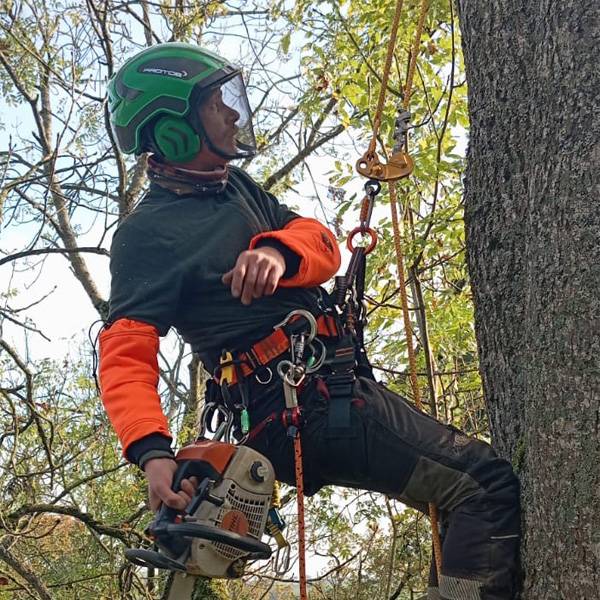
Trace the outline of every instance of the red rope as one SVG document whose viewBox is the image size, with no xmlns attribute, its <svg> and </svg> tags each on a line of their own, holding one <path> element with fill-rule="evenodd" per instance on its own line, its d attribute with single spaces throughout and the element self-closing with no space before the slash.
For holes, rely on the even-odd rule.
<svg viewBox="0 0 600 600">
<path fill-rule="evenodd" d="M 307 600 L 306 559 L 305 521 L 304 504 L 304 495 L 303 474 L 302 453 L 300 435 L 299 430 L 294 438 L 295 471 L 297 494 L 298 530 L 299 546 L 299 574 L 300 600 Z"/>
</svg>

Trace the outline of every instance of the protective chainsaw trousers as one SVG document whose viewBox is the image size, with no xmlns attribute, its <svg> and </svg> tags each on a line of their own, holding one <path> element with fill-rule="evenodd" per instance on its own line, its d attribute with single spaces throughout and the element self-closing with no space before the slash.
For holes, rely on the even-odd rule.
<svg viewBox="0 0 600 600">
<path fill-rule="evenodd" d="M 516 589 L 520 529 L 518 481 L 509 463 L 499 458 L 488 444 L 468 437 L 454 427 L 444 425 L 416 409 L 404 399 L 373 380 L 360 377 L 354 382 L 350 404 L 350 420 L 344 427 L 335 426 L 329 418 L 330 402 L 318 377 L 312 377 L 300 396 L 305 422 L 301 430 L 306 494 L 315 494 L 322 486 L 335 485 L 382 492 L 424 512 L 430 502 L 437 506 L 441 516 L 443 565 L 440 580 L 432 568 L 428 600 L 514 600 Z M 253 427 L 260 424 L 248 444 L 270 459 L 280 480 L 291 485 L 295 483 L 293 445 L 279 416 L 283 406 L 282 383 L 274 381 L 266 386 L 252 386 L 249 407 Z"/>
</svg>

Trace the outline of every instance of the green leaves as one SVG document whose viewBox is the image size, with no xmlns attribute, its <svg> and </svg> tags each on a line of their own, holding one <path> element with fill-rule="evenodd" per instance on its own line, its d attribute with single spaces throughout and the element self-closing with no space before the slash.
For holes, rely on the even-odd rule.
<svg viewBox="0 0 600 600">
<path fill-rule="evenodd" d="M 21 84 L 20 90 L 6 68 L 0 68 L 0 89 L 5 105 L 28 112 L 14 147 L 31 153 L 14 159 L 5 173 L 5 213 L 14 225 L 56 245 L 61 241 L 54 228 L 67 218 L 75 239 L 103 227 L 94 240 L 107 240 L 136 173 L 133 159 L 122 165 L 108 142 L 102 103 L 107 72 L 148 41 L 174 39 L 207 45 L 243 64 L 249 83 L 261 156 L 245 165 L 260 181 L 276 173 L 271 191 L 290 204 L 300 204 L 302 196 L 317 196 L 301 184 L 315 173 L 328 172 L 325 178 L 315 176 L 314 189 L 323 191 L 322 212 L 343 241 L 348 230 L 357 225 L 363 184 L 353 166 L 369 142 L 396 0 L 258 0 L 250 9 L 234 2 L 148 3 L 149 21 L 144 25 L 144 12 L 121 3 L 89 4 L 107 12 L 96 15 L 70 9 L 60 2 L 30 2 L 38 17 L 25 11 L 2 20 L 0 46 Z M 399 183 L 405 263 L 421 395 L 428 401 L 425 324 L 435 371 L 437 408 L 442 418 L 470 431 L 485 431 L 468 274 L 465 266 L 461 184 L 468 117 L 459 32 L 446 0 L 432 0 L 421 48 L 410 108 L 409 152 L 416 162 L 413 175 Z M 9 467 L 0 478 L 5 497 L 0 509 L 4 520 L 27 505 L 49 502 L 78 509 L 137 543 L 150 515 L 142 510 L 146 492 L 142 474 L 119 466 L 123 457 L 94 391 L 87 364 L 35 361 L 32 396 L 42 418 L 38 428 L 27 405 L 24 374 L 5 355 L 0 361 L 0 373 L 10 401 L 0 397 L 5 462 Z M 350 490 L 326 489 L 308 501 L 311 560 L 326 577 L 313 583 L 320 597 L 353 600 L 385 597 L 388 579 L 399 600 L 421 596 L 427 585 L 429 546 L 426 522 L 419 514 L 376 495 Z M 86 594 L 104 598 L 159 596 L 164 579 L 147 580 L 145 572 L 123 567 L 122 540 L 78 524 L 68 529 L 62 526 L 46 536 L 55 565 L 36 550 L 34 542 L 19 538 L 13 551 L 30 563 L 59 600 L 75 597 L 66 584 L 84 578 Z M 372 220 L 380 240 L 367 265 L 368 328 L 367 343 L 378 377 L 406 396 L 412 398 L 407 369 L 407 346 L 401 313 L 387 186 L 378 198 Z M 57 180 L 68 203 L 63 211 L 54 210 L 43 163 L 47 158 L 29 132 L 37 126 L 24 93 L 36 97 L 44 67 L 28 50 L 44 47 L 49 57 L 48 110 L 42 115 L 51 121 L 50 144 L 58 144 Z M 390 150 L 419 8 L 418 0 L 406 0 L 377 147 L 384 160 L 383 144 Z M 251 600 L 267 597 L 271 574 L 258 564 L 252 580 L 224 584 L 232 598 Z M 192 433 L 189 421 L 182 426 L 181 411 L 188 400 L 175 368 L 167 380 L 174 383 L 167 403 L 177 435 Z M 277 583 L 277 597 L 294 598 L 290 583 Z M 292 502 L 287 509 L 290 539 L 295 537 Z M 302 214 L 316 213 L 316 205 L 303 203 Z M 134 187 L 136 199 L 145 185 L 141 178 Z M 36 531 L 48 531 L 48 521 L 40 520 Z"/>
<path fill-rule="evenodd" d="M 283 53 L 286 54 L 289 52 L 290 45 L 291 39 L 291 31 L 288 31 L 288 32 L 284 34 L 280 41 L 280 46 Z"/>
</svg>

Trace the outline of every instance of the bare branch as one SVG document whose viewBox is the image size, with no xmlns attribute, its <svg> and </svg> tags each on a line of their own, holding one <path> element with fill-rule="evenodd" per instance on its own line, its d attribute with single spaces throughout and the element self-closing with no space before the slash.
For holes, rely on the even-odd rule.
<svg viewBox="0 0 600 600">
<path fill-rule="evenodd" d="M 78 248 L 45 248 L 19 252 L 0 259 L 0 266 L 6 263 L 28 256 L 50 254 L 61 254 L 84 253 L 92 253 L 106 256 L 110 256 L 110 254 L 105 248 L 91 247 L 82 247 Z"/>
</svg>

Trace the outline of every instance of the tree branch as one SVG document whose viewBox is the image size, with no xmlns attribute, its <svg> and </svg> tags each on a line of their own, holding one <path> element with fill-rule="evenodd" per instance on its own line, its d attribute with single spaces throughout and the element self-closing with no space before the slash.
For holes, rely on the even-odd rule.
<svg viewBox="0 0 600 600">
<path fill-rule="evenodd" d="M 52 597 L 46 587 L 33 571 L 32 571 L 16 558 L 12 552 L 6 547 L 6 542 L 0 544 L 0 559 L 8 565 L 35 589 L 39 596 L 43 600 L 52 600 Z"/>
<path fill-rule="evenodd" d="M 110 254 L 106 249 L 95 247 L 82 247 L 78 248 L 45 248 L 19 252 L 0 259 L 0 266 L 6 263 L 28 256 L 48 254 L 62 254 L 83 253 L 81 252 L 100 254 L 108 257 Z"/>
</svg>

